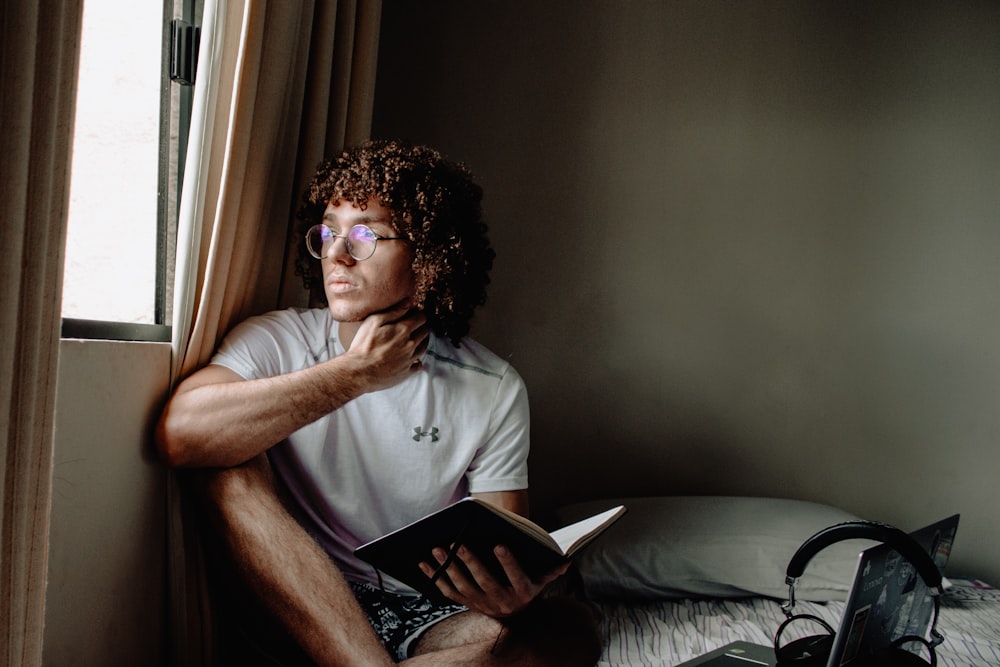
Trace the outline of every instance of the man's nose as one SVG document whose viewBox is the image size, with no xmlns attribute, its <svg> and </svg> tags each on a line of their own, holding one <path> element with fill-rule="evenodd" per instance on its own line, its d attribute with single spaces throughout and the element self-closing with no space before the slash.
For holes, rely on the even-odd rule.
<svg viewBox="0 0 1000 667">
<path fill-rule="evenodd" d="M 346 236 L 336 236 L 329 245 L 326 255 L 330 260 L 335 262 L 352 263 L 356 261 L 348 250 Z"/>
</svg>

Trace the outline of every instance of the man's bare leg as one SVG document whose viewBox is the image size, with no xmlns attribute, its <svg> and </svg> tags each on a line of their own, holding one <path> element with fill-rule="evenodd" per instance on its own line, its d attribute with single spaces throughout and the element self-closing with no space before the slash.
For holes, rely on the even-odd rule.
<svg viewBox="0 0 1000 667">
<path fill-rule="evenodd" d="M 326 554 L 288 512 L 279 498 L 266 456 L 262 455 L 236 468 L 202 471 L 204 478 L 203 489 L 216 515 L 219 528 L 242 578 L 298 644 L 321 666 L 373 666 L 394 664 L 379 640 L 342 575 Z"/>
<path fill-rule="evenodd" d="M 410 653 L 414 656 L 403 663 L 409 667 L 461 665 L 491 667 L 507 665 L 550 667 L 593 667 L 600 657 L 602 645 L 595 618 L 586 606 L 569 597 L 537 599 L 526 612 L 504 623 L 473 612 L 467 612 L 446 618 L 428 629 L 419 639 Z"/>
<path fill-rule="evenodd" d="M 263 455 L 236 468 L 201 471 L 205 477 L 204 490 L 217 516 L 217 523 L 242 578 L 291 636 L 319 665 L 361 665 L 365 667 L 393 664 L 339 570 L 288 511 L 278 495 L 267 458 Z M 568 598 L 538 599 L 524 614 L 503 624 L 482 614 L 467 611 L 445 619 L 425 631 L 412 650 L 413 657 L 403 663 L 411 667 L 456 665 L 592 667 L 600 656 L 601 646 L 593 616 L 582 604 Z"/>
</svg>

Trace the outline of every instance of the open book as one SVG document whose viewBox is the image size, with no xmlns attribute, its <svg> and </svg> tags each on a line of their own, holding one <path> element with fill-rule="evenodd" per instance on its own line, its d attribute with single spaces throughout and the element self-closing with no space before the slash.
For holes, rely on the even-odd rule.
<svg viewBox="0 0 1000 667">
<path fill-rule="evenodd" d="M 418 568 L 421 561 L 438 566 L 430 551 L 437 546 L 450 552 L 451 547 L 461 545 L 472 551 L 500 582 L 507 581 L 501 565 L 493 553 L 494 546 L 503 545 L 510 549 L 523 570 L 531 577 L 543 575 L 567 560 L 611 525 L 626 512 L 625 506 L 618 506 L 549 533 L 533 522 L 512 512 L 473 497 L 468 497 L 355 549 L 355 555 L 384 573 L 431 597 L 440 598 L 435 584 Z"/>
</svg>

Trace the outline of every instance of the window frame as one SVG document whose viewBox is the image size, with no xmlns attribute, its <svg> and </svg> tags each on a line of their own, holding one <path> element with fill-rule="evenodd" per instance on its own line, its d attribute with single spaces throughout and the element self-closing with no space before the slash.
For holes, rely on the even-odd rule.
<svg viewBox="0 0 1000 667">
<path fill-rule="evenodd" d="M 176 19 L 194 27 L 200 23 L 204 0 L 163 0 L 160 72 L 160 99 L 155 287 L 154 292 L 154 323 L 135 323 L 62 317 L 61 338 L 158 342 L 169 342 L 172 337 L 172 303 L 178 214 L 189 133 L 193 99 L 193 82 L 171 80 L 174 53 L 174 23 Z M 177 142 L 171 142 L 172 130 L 177 136 Z"/>
</svg>

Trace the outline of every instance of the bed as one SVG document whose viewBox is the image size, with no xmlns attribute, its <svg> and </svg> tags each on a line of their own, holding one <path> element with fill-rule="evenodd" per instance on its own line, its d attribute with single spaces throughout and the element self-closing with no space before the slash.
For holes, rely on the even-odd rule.
<svg viewBox="0 0 1000 667">
<path fill-rule="evenodd" d="M 618 499 L 572 504 L 557 511 L 559 521 L 568 522 L 623 503 L 630 511 L 576 559 L 586 594 L 600 609 L 606 640 L 600 667 L 672 666 L 739 639 L 769 645 L 784 616 L 781 606 L 789 593 L 783 577 L 788 560 L 802 542 L 823 527 L 859 518 L 826 505 L 787 499 L 721 497 L 662 497 Z M 937 650 L 939 666 L 1000 665 L 1000 591 L 977 579 L 952 578 L 942 601 L 938 626 L 946 640 Z M 816 614 L 837 628 L 853 576 L 859 551 L 875 543 L 865 540 L 848 540 L 827 547 L 813 558 L 796 587 L 796 612 Z M 817 631 L 805 624 L 788 633 L 788 640 Z M 955 548 L 960 548 L 961 530 Z"/>
</svg>

